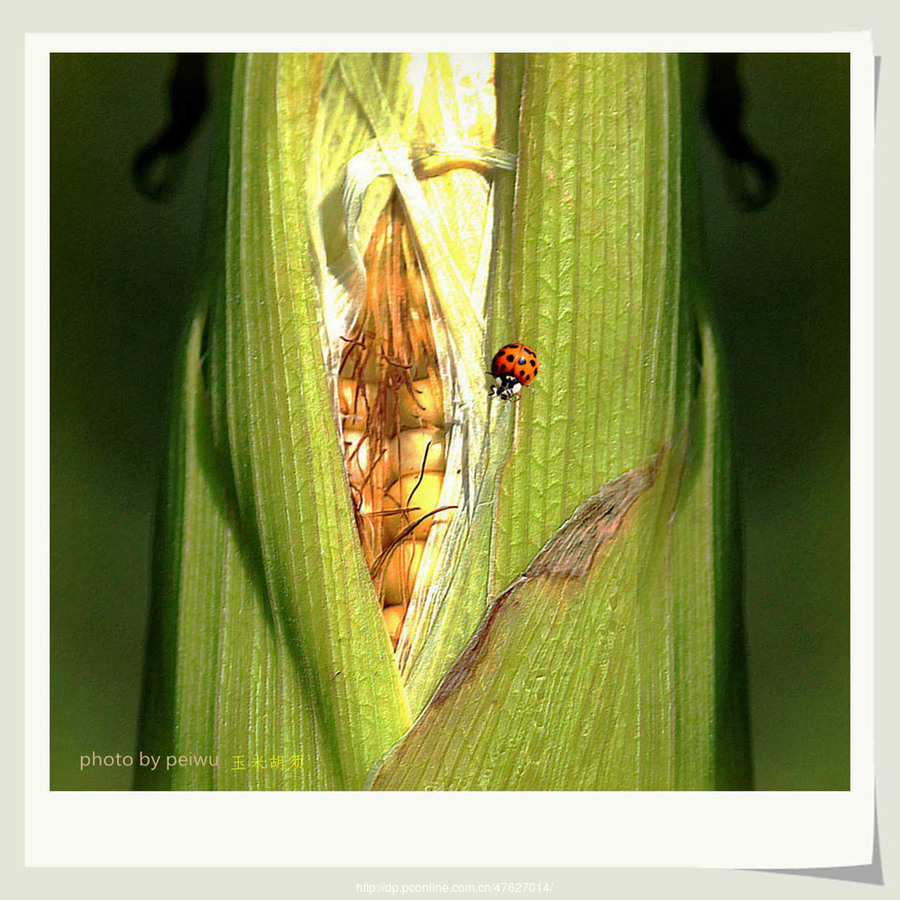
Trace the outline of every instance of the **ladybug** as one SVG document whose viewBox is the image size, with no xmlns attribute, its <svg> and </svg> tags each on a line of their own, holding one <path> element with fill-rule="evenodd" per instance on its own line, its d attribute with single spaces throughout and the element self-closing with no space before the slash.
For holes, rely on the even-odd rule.
<svg viewBox="0 0 900 900">
<path fill-rule="evenodd" d="M 491 394 L 505 400 L 516 399 L 523 385 L 530 385 L 537 376 L 539 370 L 536 353 L 524 344 L 518 343 L 504 345 L 493 357 L 490 374 L 496 380 L 491 389 Z"/>
</svg>

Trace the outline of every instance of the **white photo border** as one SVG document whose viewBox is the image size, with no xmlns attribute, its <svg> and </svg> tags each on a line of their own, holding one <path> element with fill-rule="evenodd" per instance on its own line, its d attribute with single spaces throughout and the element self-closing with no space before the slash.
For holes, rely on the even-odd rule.
<svg viewBox="0 0 900 900">
<path fill-rule="evenodd" d="M 26 362 L 26 749 L 26 866 L 190 866 L 400 867 L 500 867 L 663 867 L 796 868 L 865 865 L 872 860 L 874 809 L 874 165 L 874 54 L 870 33 L 817 34 L 94 34 L 34 34 L 26 36 Z M 851 790 L 838 792 L 255 793 L 203 793 L 67 792 L 49 790 L 49 89 L 49 54 L 59 52 L 406 50 L 426 48 L 434 50 L 747 52 L 850 53 L 851 69 Z M 404 830 L 403 842 L 376 840 L 387 822 L 419 823 Z"/>
</svg>

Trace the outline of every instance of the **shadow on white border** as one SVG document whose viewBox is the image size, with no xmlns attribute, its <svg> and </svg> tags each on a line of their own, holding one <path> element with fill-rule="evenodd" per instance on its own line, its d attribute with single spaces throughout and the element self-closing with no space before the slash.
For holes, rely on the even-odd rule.
<svg viewBox="0 0 900 900">
<path fill-rule="evenodd" d="M 795 875 L 870 884 L 882 886 L 885 884 L 882 867 L 876 802 L 872 859 L 871 863 L 864 865 L 828 868 L 790 869 L 758 869 L 753 871 Z"/>
</svg>

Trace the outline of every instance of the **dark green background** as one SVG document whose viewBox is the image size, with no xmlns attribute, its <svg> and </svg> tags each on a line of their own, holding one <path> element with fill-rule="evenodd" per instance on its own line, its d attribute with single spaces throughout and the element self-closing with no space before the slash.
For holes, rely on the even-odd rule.
<svg viewBox="0 0 900 900">
<path fill-rule="evenodd" d="M 746 614 L 756 788 L 761 789 L 847 789 L 849 781 L 849 56 L 761 54 L 741 57 L 749 134 L 779 169 L 780 192 L 764 211 L 742 212 L 728 190 L 723 159 L 708 132 L 699 144 L 707 249 L 734 397 L 736 450 L 745 527 Z M 202 231 L 210 134 L 205 125 L 190 148 L 180 189 L 169 204 L 142 199 L 130 182 L 134 152 L 157 132 L 166 119 L 166 86 L 174 60 L 166 54 L 54 55 L 51 69 L 51 787 L 58 789 L 126 789 L 132 777 L 128 769 L 78 769 L 81 753 L 134 753 L 149 583 L 149 559 L 155 491 L 164 449 L 168 380 L 183 327 Z"/>
</svg>

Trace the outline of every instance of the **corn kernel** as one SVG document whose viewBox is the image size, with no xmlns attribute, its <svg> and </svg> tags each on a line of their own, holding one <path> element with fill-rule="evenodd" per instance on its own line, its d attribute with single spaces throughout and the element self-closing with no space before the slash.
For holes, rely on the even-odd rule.
<svg viewBox="0 0 900 900">
<path fill-rule="evenodd" d="M 409 601 L 421 562 L 424 549 L 424 541 L 406 540 L 394 549 L 383 571 L 382 594 L 382 601 L 385 606 L 400 604 Z"/>
</svg>

